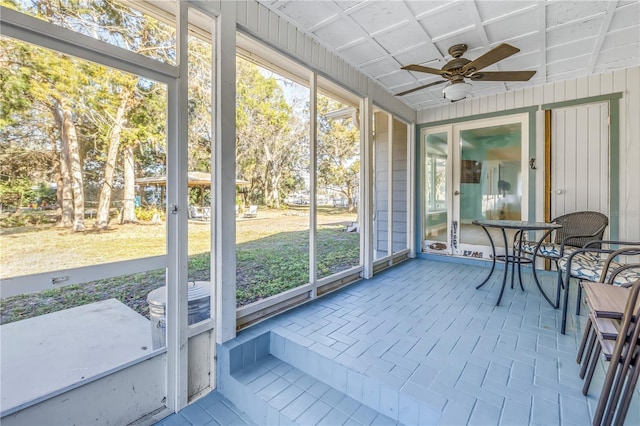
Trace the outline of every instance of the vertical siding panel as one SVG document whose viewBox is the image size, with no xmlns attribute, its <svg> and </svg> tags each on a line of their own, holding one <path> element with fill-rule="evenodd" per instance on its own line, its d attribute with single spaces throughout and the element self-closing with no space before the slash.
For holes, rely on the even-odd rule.
<svg viewBox="0 0 640 426">
<path fill-rule="evenodd" d="M 270 11 L 265 7 L 261 5 L 258 5 L 258 32 L 263 39 L 266 40 L 273 41 L 270 36 L 270 32 L 269 27 L 271 23 L 270 20 Z"/>
<path fill-rule="evenodd" d="M 474 115 L 480 114 L 482 111 L 480 107 L 480 102 L 479 98 L 472 98 L 470 102 L 471 104 L 471 114 Z"/>
<path fill-rule="evenodd" d="M 283 20 L 279 20 L 278 27 L 278 42 L 283 48 L 288 50 L 289 48 L 288 34 L 289 26 L 288 22 L 287 22 Z"/>
<path fill-rule="evenodd" d="M 313 47 L 315 43 L 312 39 L 308 38 L 304 38 L 304 52 L 305 62 L 309 64 L 313 67 L 317 65 L 313 60 Z M 302 37 L 302 33 L 300 36 Z"/>
<path fill-rule="evenodd" d="M 621 108 L 621 124 L 625 131 L 625 137 L 621 131 L 621 140 L 620 161 L 621 169 L 620 173 L 622 185 L 625 189 L 625 193 L 621 193 L 621 231 L 620 235 L 631 240 L 640 241 L 640 184 L 640 141 L 640 104 L 640 66 L 626 70 L 626 90 L 621 103 L 627 108 Z"/>
<path fill-rule="evenodd" d="M 286 21 L 280 22 L 279 16 L 275 13 L 273 11 L 269 11 L 269 36 L 272 41 L 277 44 L 284 47 L 286 46 L 286 42 L 282 42 L 280 35 L 280 26 L 286 28 Z"/>
<path fill-rule="evenodd" d="M 295 56 L 301 60 L 304 60 L 304 42 L 302 39 L 301 35 L 295 26 L 289 23 L 288 25 L 289 41 L 288 40 L 289 46 L 289 50 L 294 53 Z"/>
<path fill-rule="evenodd" d="M 577 166 L 576 155 L 577 149 L 576 145 L 577 141 L 577 136 L 576 132 L 580 126 L 578 124 L 578 116 L 576 110 L 569 109 L 566 115 L 567 119 L 564 131 L 564 151 L 565 187 L 563 188 L 564 194 L 565 212 L 577 211 L 575 188 L 575 182 L 577 182 Z M 573 190 L 568 189 L 573 185 Z"/>
<path fill-rule="evenodd" d="M 452 108 L 451 115 L 453 117 L 465 117 L 468 115 L 473 115 L 473 105 L 471 105 L 471 102 L 463 101 L 461 102 L 457 102 L 452 106 L 458 106 Z"/>
<path fill-rule="evenodd" d="M 342 69 L 339 57 L 332 55 L 329 51 L 325 51 L 327 56 L 331 58 L 331 68 L 330 75 L 336 77 L 337 77 L 338 81 L 343 82 L 344 80 L 344 74 L 340 71 L 342 71 Z"/>
<path fill-rule="evenodd" d="M 497 103 L 496 98 L 497 100 L 497 96 L 498 95 L 494 94 L 487 97 L 487 101 L 486 110 L 488 112 L 495 112 Z"/>
<path fill-rule="evenodd" d="M 311 47 L 311 64 L 315 67 L 321 69 L 325 69 L 321 66 L 319 46 L 316 42 L 312 42 Z"/>
<path fill-rule="evenodd" d="M 241 24 L 246 26 L 247 18 L 247 2 L 243 1 L 238 1 L 240 2 L 236 2 L 236 19 L 237 23 Z"/>
<path fill-rule="evenodd" d="M 582 77 L 578 78 L 576 82 L 577 86 L 576 95 L 577 98 L 581 98 L 588 97 L 589 95 L 588 85 L 588 81 L 586 78 Z"/>
<path fill-rule="evenodd" d="M 567 80 L 565 83 L 565 93 L 566 99 L 576 99 L 577 95 L 577 86 L 576 79 L 570 79 L 572 80 Z"/>
<path fill-rule="evenodd" d="M 256 2 L 247 2 L 247 15 L 246 24 L 248 28 L 254 31 L 258 32 L 258 10 L 259 4 Z"/>
<path fill-rule="evenodd" d="M 526 106 L 533 106 L 535 103 L 534 93 L 534 89 L 532 87 L 528 87 L 523 90 L 523 105 Z"/>
<path fill-rule="evenodd" d="M 613 84 L 614 92 L 622 92 L 628 89 L 627 74 L 627 70 L 617 70 L 613 72 Z M 624 101 L 620 106 L 624 107 Z"/>
<path fill-rule="evenodd" d="M 542 86 L 537 86 L 535 87 L 534 88 L 534 104 L 540 105 L 544 103 L 544 87 Z"/>
<path fill-rule="evenodd" d="M 505 109 L 505 95 L 502 93 L 496 95 L 496 111 L 501 111 Z"/>
<path fill-rule="evenodd" d="M 570 175 L 568 184 L 572 182 L 575 194 L 569 194 L 567 190 L 567 197 L 576 197 L 575 211 L 582 210 L 589 210 L 592 206 L 592 201 L 590 201 L 588 185 L 584 185 L 588 181 L 589 169 L 588 171 L 589 159 L 589 154 L 592 136 L 592 129 L 600 124 L 589 123 L 589 106 L 579 106 L 576 111 L 575 134 L 575 139 L 572 144 L 567 146 L 568 150 L 567 153 L 574 153 L 574 158 L 567 157 L 567 162 L 573 162 L 572 167 L 574 171 L 573 180 Z M 594 136 L 599 138 L 599 132 Z M 598 173 L 598 168 L 592 172 Z M 568 143 L 571 138 L 568 137 Z"/>
<path fill-rule="evenodd" d="M 505 105 L 506 109 L 513 109 L 515 103 L 514 92 L 510 91 L 505 94 Z"/>
<path fill-rule="evenodd" d="M 610 153 L 609 149 L 610 145 L 608 118 L 610 114 L 608 103 L 602 103 L 596 112 L 596 116 L 593 120 L 598 122 L 600 127 L 599 132 L 599 144 L 596 145 L 593 154 L 596 158 L 593 162 L 595 170 L 599 170 L 599 182 L 594 183 L 599 186 L 599 211 L 604 212 L 610 210 L 610 180 L 609 165 Z"/>
<path fill-rule="evenodd" d="M 543 86 L 543 103 L 550 103 L 554 102 L 554 87 L 553 83 L 548 83 Z"/>
<path fill-rule="evenodd" d="M 602 93 L 600 87 L 600 75 L 592 75 L 588 77 L 588 90 L 589 96 L 596 96 L 601 94 Z"/>
<path fill-rule="evenodd" d="M 522 89 L 521 89 L 514 91 L 514 107 L 517 108 L 522 108 L 524 105 L 524 93 Z"/>
<path fill-rule="evenodd" d="M 558 190 L 566 190 L 566 184 L 569 173 L 565 163 L 567 163 L 566 154 L 567 150 L 566 145 L 566 128 L 570 126 L 570 124 L 568 124 L 569 118 L 564 110 L 559 113 L 562 120 L 560 125 L 558 125 L 558 132 L 554 136 L 554 144 L 557 144 L 557 152 L 558 162 L 554 158 L 555 164 L 553 170 L 555 173 L 553 186 L 556 193 L 552 200 L 557 204 L 557 209 L 554 216 L 558 216 L 563 212 L 567 211 L 568 207 L 565 203 L 565 197 L 557 193 Z"/>
<path fill-rule="evenodd" d="M 612 73 L 603 73 L 605 74 L 600 74 L 600 90 L 601 94 L 608 94 L 613 92 L 613 77 Z"/>
<path fill-rule="evenodd" d="M 553 85 L 553 93 L 554 102 L 557 102 L 566 100 L 566 96 L 564 82 L 562 81 L 558 81 L 560 82 L 554 82 Z"/>
<path fill-rule="evenodd" d="M 488 112 L 488 102 L 490 97 L 488 96 L 486 96 L 479 99 L 479 108 L 482 114 Z"/>
</svg>

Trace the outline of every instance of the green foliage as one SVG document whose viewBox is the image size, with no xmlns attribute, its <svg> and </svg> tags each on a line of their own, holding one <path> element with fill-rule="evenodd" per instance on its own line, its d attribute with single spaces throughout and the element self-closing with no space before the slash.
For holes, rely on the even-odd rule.
<svg viewBox="0 0 640 426">
<path fill-rule="evenodd" d="M 29 225 L 43 225 L 56 223 L 58 219 L 56 214 L 54 213 L 42 211 L 29 211 L 25 212 L 15 213 L 9 216 L 0 218 L 0 227 L 5 228 L 23 227 Z"/>
<path fill-rule="evenodd" d="M 154 207 L 136 207 L 135 212 L 136 218 L 141 221 L 152 221 L 156 214 L 163 221 L 165 217 L 165 211 Z"/>
<path fill-rule="evenodd" d="M 307 125 L 308 121 L 295 114 L 292 106 L 288 104 L 282 88 L 275 76 L 251 63 L 238 58 L 237 64 L 236 117 L 236 160 L 238 176 L 251 182 L 246 196 L 251 203 L 262 203 L 277 208 L 291 190 L 292 185 L 303 183 L 302 174 L 303 170 L 308 170 L 308 158 L 309 147 Z M 294 85 L 294 82 L 286 81 L 282 84 Z"/>
<path fill-rule="evenodd" d="M 327 119 L 326 113 L 345 108 L 344 105 L 325 96 L 318 96 L 319 127 L 318 134 L 318 178 L 319 186 L 338 190 L 348 201 L 350 210 L 354 209 L 354 203 L 358 193 L 360 165 L 359 139 L 360 135 L 359 131 L 353 122 L 353 118 Z"/>
</svg>

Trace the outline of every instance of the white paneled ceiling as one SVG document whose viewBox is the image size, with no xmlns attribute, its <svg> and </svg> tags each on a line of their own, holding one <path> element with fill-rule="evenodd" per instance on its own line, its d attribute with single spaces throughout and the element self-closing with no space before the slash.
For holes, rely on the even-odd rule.
<svg viewBox="0 0 640 426">
<path fill-rule="evenodd" d="M 446 82 L 438 75 L 401 70 L 402 66 L 414 64 L 440 69 L 451 59 L 448 50 L 451 45 L 466 44 L 469 50 L 462 56 L 472 61 L 503 42 L 519 48 L 519 52 L 488 67 L 483 71 L 536 71 L 535 75 L 527 82 L 494 82 L 472 81 L 473 89 L 469 97 L 476 97 L 549 82 L 594 74 L 640 64 L 640 0 L 565 1 L 435 0 L 368 0 L 362 1 L 316 0 L 257 0 L 278 14 L 394 94 L 431 83 L 444 82 L 400 97 L 404 102 L 417 110 L 448 103 L 441 94 Z"/>
</svg>

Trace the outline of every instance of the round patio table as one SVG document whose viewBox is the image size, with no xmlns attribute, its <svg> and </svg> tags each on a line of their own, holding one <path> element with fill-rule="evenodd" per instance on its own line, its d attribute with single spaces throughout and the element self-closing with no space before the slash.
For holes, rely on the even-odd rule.
<svg viewBox="0 0 640 426">
<path fill-rule="evenodd" d="M 496 260 L 504 262 L 505 266 L 500 293 L 495 306 L 499 306 L 505 287 L 510 264 L 511 266 L 511 289 L 514 285 L 515 265 L 518 264 L 518 276 L 521 289 L 524 290 L 522 283 L 521 264 L 531 264 L 534 269 L 535 254 L 533 258 L 524 255 L 520 249 L 524 231 L 538 231 L 543 230 L 548 231 L 554 229 L 561 228 L 562 225 L 552 223 L 529 221 L 505 220 L 485 220 L 474 220 L 472 223 L 479 226 L 484 230 L 488 237 L 492 248 L 492 266 L 490 271 L 486 278 L 475 288 L 478 289 L 488 282 L 495 270 Z M 492 237 L 487 228 L 499 228 L 501 231 L 505 248 L 505 255 L 496 255 L 496 248 Z M 557 308 L 556 304 L 552 302 L 543 289 L 538 280 L 534 280 L 539 290 L 548 303 L 555 308 Z M 513 244 L 509 245 L 507 239 L 506 232 L 507 228 L 521 232 L 516 232 Z M 519 240 L 517 246 L 514 241 L 517 237 Z M 543 239 L 549 233 L 545 233 L 540 239 Z"/>
</svg>

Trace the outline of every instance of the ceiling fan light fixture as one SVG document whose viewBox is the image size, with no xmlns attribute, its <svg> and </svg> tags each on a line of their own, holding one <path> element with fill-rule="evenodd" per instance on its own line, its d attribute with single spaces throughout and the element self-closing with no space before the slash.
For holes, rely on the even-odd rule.
<svg viewBox="0 0 640 426">
<path fill-rule="evenodd" d="M 462 82 L 454 82 L 444 87 L 443 92 L 445 98 L 454 101 L 458 101 L 465 98 L 472 90 L 472 86 L 470 83 Z"/>
</svg>

